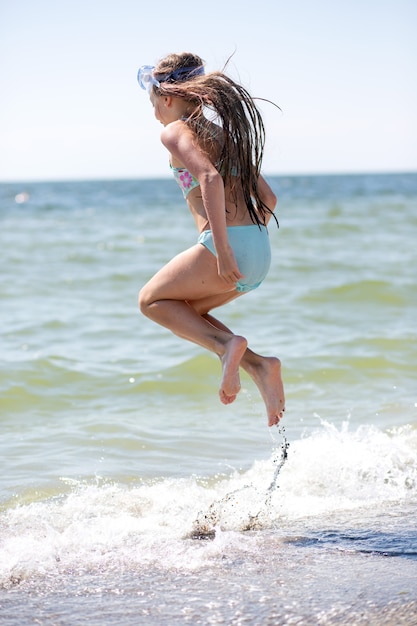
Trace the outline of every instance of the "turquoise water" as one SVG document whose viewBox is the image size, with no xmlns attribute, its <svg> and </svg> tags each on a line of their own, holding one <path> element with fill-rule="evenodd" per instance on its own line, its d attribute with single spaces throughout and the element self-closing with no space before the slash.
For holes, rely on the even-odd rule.
<svg viewBox="0 0 417 626">
<path fill-rule="evenodd" d="M 192 221 L 175 183 L 170 180 L 0 184 L 1 326 L 0 401 L 0 616 L 5 624 L 164 624 L 415 624 L 417 619 L 417 335 L 416 242 L 417 226 L 417 174 L 354 176 L 278 177 L 269 179 L 278 196 L 280 229 L 270 226 L 273 259 L 270 274 L 261 288 L 218 310 L 218 316 L 260 353 L 277 355 L 282 359 L 287 401 L 284 430 L 268 429 L 263 404 L 253 383 L 242 374 L 242 391 L 234 404 L 225 407 L 218 401 L 219 360 L 172 335 L 139 315 L 136 300 L 141 285 L 168 259 L 197 240 Z"/>
</svg>

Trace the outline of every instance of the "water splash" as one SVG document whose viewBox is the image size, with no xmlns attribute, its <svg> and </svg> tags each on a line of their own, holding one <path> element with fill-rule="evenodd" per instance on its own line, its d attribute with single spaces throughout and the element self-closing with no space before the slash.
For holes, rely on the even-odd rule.
<svg viewBox="0 0 417 626">
<path fill-rule="evenodd" d="M 272 481 L 267 491 L 272 492 L 277 486 L 277 482 L 278 476 L 282 468 L 288 457 L 288 449 L 290 445 L 286 437 L 285 432 L 285 426 L 278 426 L 278 433 L 282 436 L 282 440 L 280 448 L 275 450 L 275 455 L 273 459 L 273 462 L 276 467 Z"/>
<path fill-rule="evenodd" d="M 255 510 L 251 512 L 248 507 L 245 517 L 241 518 L 240 530 L 245 531 L 262 529 L 271 522 L 270 510 L 273 493 L 279 487 L 277 483 L 280 472 L 288 457 L 289 442 L 287 440 L 284 426 L 278 426 L 278 431 L 282 438 L 281 445 L 274 450 L 273 463 L 275 467 L 273 478 L 266 491 L 261 492 L 252 484 L 248 484 L 228 493 L 220 499 L 213 501 L 206 511 L 200 511 L 194 523 L 192 531 L 189 536 L 194 539 L 214 539 L 216 532 L 216 528 L 222 525 L 228 509 L 237 510 L 241 501 L 250 500 L 251 504 L 255 503 Z"/>
</svg>

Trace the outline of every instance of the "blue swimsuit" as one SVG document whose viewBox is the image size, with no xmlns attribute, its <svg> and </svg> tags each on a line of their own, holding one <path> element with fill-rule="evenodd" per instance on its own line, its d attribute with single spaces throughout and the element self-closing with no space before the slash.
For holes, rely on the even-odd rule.
<svg viewBox="0 0 417 626">
<path fill-rule="evenodd" d="M 271 261 L 271 251 L 268 231 L 265 226 L 259 226 L 255 224 L 241 225 L 227 227 L 227 231 L 229 242 L 233 250 L 240 272 L 245 276 L 235 284 L 237 292 L 246 292 L 258 288 L 267 275 Z M 199 235 L 198 242 L 205 246 L 211 252 L 216 256 L 215 248 L 211 230 L 205 230 Z"/>
<path fill-rule="evenodd" d="M 267 275 L 271 261 L 271 252 L 268 231 L 266 227 L 253 224 L 227 227 L 227 231 L 229 242 L 233 250 L 240 271 L 245 277 L 236 283 L 236 291 L 245 292 L 258 288 Z M 199 181 L 185 168 L 176 168 L 171 165 L 171 169 L 177 182 L 182 190 L 185 199 L 193 188 L 200 186 Z M 216 257 L 216 252 L 211 230 L 203 230 L 197 239 L 203 245 Z"/>
</svg>

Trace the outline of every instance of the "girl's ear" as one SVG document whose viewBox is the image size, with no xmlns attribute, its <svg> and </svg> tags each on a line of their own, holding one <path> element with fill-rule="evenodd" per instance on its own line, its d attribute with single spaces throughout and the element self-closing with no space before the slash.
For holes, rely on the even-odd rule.
<svg viewBox="0 0 417 626">
<path fill-rule="evenodd" d="M 172 107 L 173 97 L 168 95 L 163 97 L 164 101 L 164 105 L 168 108 Z"/>
</svg>

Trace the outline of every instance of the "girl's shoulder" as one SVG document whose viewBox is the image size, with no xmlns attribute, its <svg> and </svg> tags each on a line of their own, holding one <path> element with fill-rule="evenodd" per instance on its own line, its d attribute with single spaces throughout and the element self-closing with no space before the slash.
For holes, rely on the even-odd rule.
<svg viewBox="0 0 417 626">
<path fill-rule="evenodd" d="M 165 126 L 161 132 L 161 141 L 168 150 L 173 145 L 178 145 L 179 141 L 187 141 L 187 139 L 192 140 L 194 134 L 182 119 L 171 122 Z"/>
</svg>

